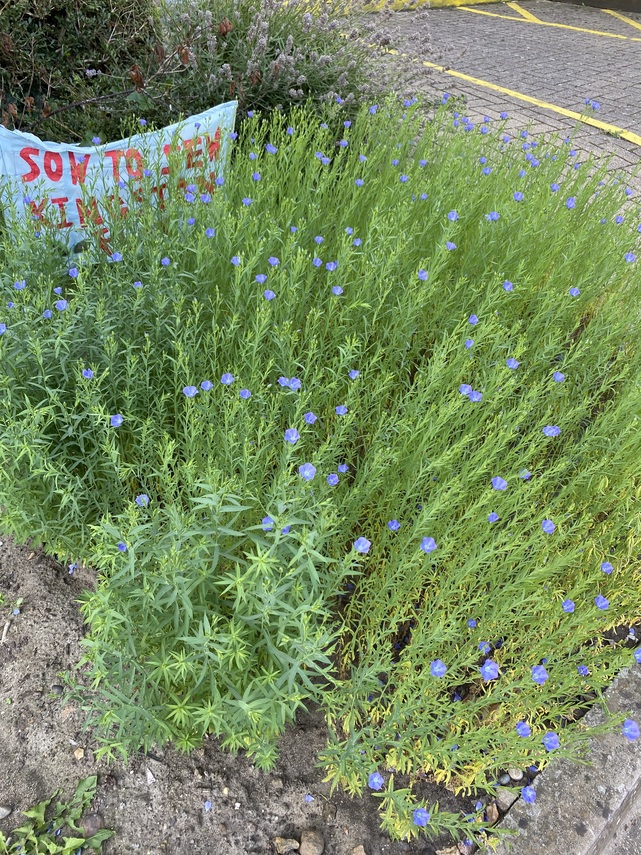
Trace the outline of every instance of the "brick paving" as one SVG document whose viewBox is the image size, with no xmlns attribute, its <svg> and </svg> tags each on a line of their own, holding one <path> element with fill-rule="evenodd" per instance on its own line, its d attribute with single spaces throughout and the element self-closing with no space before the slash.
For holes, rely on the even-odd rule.
<svg viewBox="0 0 641 855">
<path fill-rule="evenodd" d="M 509 112 L 507 131 L 515 133 L 531 124 L 533 134 L 571 133 L 577 124 L 574 119 L 421 65 L 422 59 L 581 114 L 586 97 L 600 103 L 600 109 L 589 114 L 598 120 L 641 135 L 641 30 L 598 9 L 542 0 L 524 0 L 518 5 L 542 20 L 627 36 L 625 40 L 486 15 L 454 8 L 394 12 L 385 26 L 391 47 L 406 55 L 381 57 L 382 74 L 394 80 L 395 87 L 406 96 L 421 93 L 434 96 L 447 92 L 466 97 L 466 113 L 473 122 L 487 115 L 496 120 L 501 111 Z M 574 138 L 574 147 L 582 153 L 613 154 L 610 169 L 629 173 L 641 163 L 641 146 L 614 136 L 581 122 Z M 519 19 L 519 13 L 502 3 L 475 8 Z M 641 191 L 641 175 L 630 179 L 630 184 Z M 641 24 L 641 13 L 626 13 L 627 18 Z"/>
</svg>

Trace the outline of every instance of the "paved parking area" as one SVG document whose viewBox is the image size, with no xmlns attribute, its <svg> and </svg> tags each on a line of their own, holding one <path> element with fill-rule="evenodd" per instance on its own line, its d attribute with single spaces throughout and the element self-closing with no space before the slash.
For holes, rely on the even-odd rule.
<svg viewBox="0 0 641 855">
<path fill-rule="evenodd" d="M 542 0 L 525 0 L 518 2 L 394 12 L 388 23 L 390 45 L 401 55 L 387 57 L 387 72 L 408 95 L 420 92 L 435 94 L 446 92 L 467 97 L 467 113 L 473 121 L 486 115 L 496 119 L 502 110 L 510 114 L 508 130 L 517 131 L 531 123 L 533 133 L 572 132 L 589 98 L 600 105 L 598 111 L 589 110 L 589 118 L 605 128 L 582 123 L 575 137 L 575 147 L 586 153 L 591 151 L 614 153 L 611 168 L 629 171 L 639 165 L 641 156 L 641 13 L 614 13 L 594 8 Z M 636 183 L 641 189 L 641 176 Z"/>
</svg>

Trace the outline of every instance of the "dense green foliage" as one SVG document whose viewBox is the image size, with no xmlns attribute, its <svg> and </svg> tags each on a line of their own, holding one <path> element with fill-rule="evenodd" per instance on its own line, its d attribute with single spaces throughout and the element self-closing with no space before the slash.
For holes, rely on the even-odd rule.
<svg viewBox="0 0 641 855">
<path fill-rule="evenodd" d="M 482 133 L 441 110 L 427 124 L 417 105 L 365 107 L 352 123 L 335 103 L 322 124 L 310 110 L 247 122 L 225 182 L 211 197 L 186 196 L 174 173 L 164 210 L 146 201 L 135 218 L 112 222 L 109 259 L 96 247 L 83 258 L 64 258 L 52 235 L 4 241 L 2 292 L 12 305 L 0 317 L 0 462 L 4 528 L 21 540 L 31 535 L 54 555 L 98 567 L 100 584 L 82 607 L 91 629 L 86 651 L 94 692 L 82 691 L 107 756 L 171 739 L 187 750 L 212 731 L 230 748 L 247 747 L 265 768 L 273 762 L 276 737 L 306 699 L 322 702 L 333 734 L 321 760 L 331 781 L 358 793 L 376 770 L 387 776 L 381 804 L 384 825 L 394 837 L 417 834 L 416 807 L 430 807 L 429 830 L 466 824 L 418 801 L 412 786 L 426 772 L 463 789 L 488 789 L 505 765 L 544 764 L 557 753 L 575 756 L 586 739 L 578 718 L 632 654 L 611 630 L 639 622 L 640 375 L 638 241 L 632 201 L 601 165 L 575 163 L 569 142 L 538 143 L 525 151 L 498 126 Z M 395 789 L 394 773 L 409 774 L 410 788 Z M 543 747 L 548 733 L 558 735 L 560 748 Z M 532 735 L 515 731 L 525 721 Z"/>
</svg>

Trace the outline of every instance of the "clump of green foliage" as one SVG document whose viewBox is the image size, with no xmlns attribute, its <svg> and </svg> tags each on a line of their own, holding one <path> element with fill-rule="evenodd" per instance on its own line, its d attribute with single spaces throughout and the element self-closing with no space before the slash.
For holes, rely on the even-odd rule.
<svg viewBox="0 0 641 855">
<path fill-rule="evenodd" d="M 92 851 L 100 852 L 104 841 L 113 836 L 114 832 L 107 829 L 101 829 L 87 838 L 79 824 L 84 813 L 90 806 L 96 793 L 97 777 L 91 776 L 79 782 L 75 793 L 68 803 L 57 801 L 52 809 L 52 803 L 61 791 L 57 790 L 50 798 L 23 812 L 27 821 L 6 836 L 0 831 L 0 855 L 74 855 L 83 847 L 90 847 Z"/>
</svg>

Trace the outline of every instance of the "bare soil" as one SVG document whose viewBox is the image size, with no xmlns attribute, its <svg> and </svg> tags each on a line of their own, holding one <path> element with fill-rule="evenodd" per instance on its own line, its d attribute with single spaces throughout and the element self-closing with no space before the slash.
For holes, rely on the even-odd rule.
<svg viewBox="0 0 641 855">
<path fill-rule="evenodd" d="M 20 812 L 51 796 L 60 787 L 69 799 L 80 780 L 96 773 L 99 780 L 93 808 L 117 834 L 103 844 L 103 855 L 170 855 L 188 852 L 192 855 L 239 855 L 274 852 L 271 840 L 277 836 L 300 839 L 303 829 L 318 829 L 325 839 L 324 855 L 349 855 L 361 844 L 368 855 L 434 854 L 436 848 L 452 845 L 452 840 L 393 842 L 380 831 L 376 798 L 368 792 L 361 798 L 350 798 L 322 783 L 322 771 L 315 766 L 317 754 L 327 741 L 323 716 L 317 709 L 301 715 L 282 737 L 277 768 L 269 775 L 257 770 L 245 756 L 222 752 L 214 738 L 207 738 L 201 748 L 186 756 L 168 746 L 132 757 L 128 765 L 95 760 L 96 745 L 89 730 L 82 732 L 86 714 L 72 705 L 64 705 L 58 674 L 71 670 L 82 654 L 80 642 L 86 631 L 76 600 L 83 590 L 95 588 L 97 573 L 81 566 L 70 576 L 66 566 L 29 545 L 16 545 L 10 537 L 0 535 L 0 591 L 5 601 L 0 607 L 0 635 L 18 597 L 23 598 L 20 614 L 12 617 L 0 650 L 0 805 L 14 808 L 0 826 L 5 835 L 24 821 Z M 439 801 L 442 810 L 471 811 L 473 800 L 455 796 L 436 783 L 420 782 L 419 796 Z"/>
</svg>

